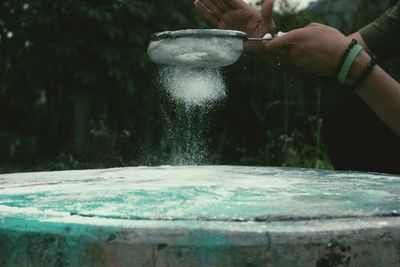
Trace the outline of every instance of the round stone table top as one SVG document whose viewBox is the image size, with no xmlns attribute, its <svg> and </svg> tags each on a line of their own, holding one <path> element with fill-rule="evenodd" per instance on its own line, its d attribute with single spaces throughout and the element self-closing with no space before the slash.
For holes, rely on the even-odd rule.
<svg viewBox="0 0 400 267">
<path fill-rule="evenodd" d="M 71 265 L 84 263 L 97 265 L 95 258 L 100 258 L 104 266 L 109 266 L 108 261 L 138 265 L 151 261 L 161 262 L 160 266 L 176 266 L 191 262 L 192 266 L 231 265 L 241 265 L 250 258 L 279 264 L 282 257 L 272 258 L 287 249 L 298 255 L 294 246 L 302 250 L 307 260 L 317 263 L 332 260 L 319 250 L 311 249 L 308 256 L 307 248 L 311 244 L 331 252 L 326 246 L 330 244 L 335 249 L 338 236 L 344 236 L 345 247 L 356 247 L 357 242 L 375 243 L 382 234 L 392 233 L 390 240 L 397 244 L 398 238 L 393 229 L 399 232 L 400 196 L 400 176 L 366 173 L 325 171 L 321 170 L 263 167 L 215 166 L 182 167 L 162 166 L 52 172 L 22 173 L 0 175 L 0 250 L 10 254 L 6 257 L 0 252 L 0 265 L 7 265 L 24 254 L 25 261 L 35 264 L 42 252 L 26 252 L 30 244 L 34 241 L 38 250 L 54 249 L 54 243 L 43 245 L 49 236 L 58 242 L 57 248 L 62 252 L 59 258 Z M 216 252 L 215 247 L 253 248 L 251 252 L 241 251 L 243 259 L 227 263 L 223 255 Z M 70 255 L 76 246 L 76 239 L 81 241 L 79 253 L 71 259 Z M 287 264 L 300 264 L 304 256 L 293 256 Z M 345 259 L 354 257 L 338 245 L 337 249 Z M 200 247 L 209 249 L 206 256 L 197 254 Z M 198 248 L 185 255 L 183 249 Z M 130 248 L 129 252 L 121 248 L 122 244 Z M 153 250 L 168 252 L 155 255 Z M 60 247 L 61 239 L 67 242 Z M 285 260 L 291 253 L 285 252 Z M 88 253 L 88 245 L 93 250 Z"/>
</svg>

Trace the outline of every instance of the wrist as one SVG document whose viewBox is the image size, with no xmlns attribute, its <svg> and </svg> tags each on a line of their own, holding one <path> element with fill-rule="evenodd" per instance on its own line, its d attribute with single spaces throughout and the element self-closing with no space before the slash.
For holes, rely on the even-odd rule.
<svg viewBox="0 0 400 267">
<path fill-rule="evenodd" d="M 353 85 L 354 83 L 363 71 L 370 61 L 371 59 L 367 52 L 363 51 L 357 56 L 357 57 L 354 61 L 350 69 L 345 81 L 345 84 L 349 86 Z"/>
<path fill-rule="evenodd" d="M 351 68 L 353 66 L 354 62 L 358 57 L 363 50 L 362 46 L 358 45 L 356 40 L 352 40 L 352 41 L 348 48 L 343 55 L 340 61 L 339 60 L 338 69 L 339 71 L 337 76 L 338 80 L 341 84 L 345 84 Z"/>
</svg>

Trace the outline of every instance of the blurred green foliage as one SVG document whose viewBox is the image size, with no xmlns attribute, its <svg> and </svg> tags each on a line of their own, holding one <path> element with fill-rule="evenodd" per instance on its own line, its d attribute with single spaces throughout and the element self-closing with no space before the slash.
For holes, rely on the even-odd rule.
<svg viewBox="0 0 400 267">
<path fill-rule="evenodd" d="M 244 55 L 240 62 L 223 70 L 228 88 L 228 99 L 210 110 L 195 109 L 189 112 L 183 107 L 169 100 L 157 83 L 157 67 L 149 61 L 146 51 L 151 34 L 158 31 L 210 27 L 195 13 L 191 1 L 103 0 L 99 1 L 83 0 L 50 1 L 46 0 L 7 0 L 0 2 L 0 172 L 50 169 L 91 168 L 134 165 L 182 164 L 189 163 L 265 165 L 332 168 L 324 150 L 320 135 L 322 106 L 332 96 L 312 79 L 303 79 L 266 66 L 264 62 L 250 55 Z M 313 21 L 325 22 L 309 12 L 298 12 L 288 4 L 276 16 L 276 21 L 283 31 L 304 26 Z M 189 160 L 178 160 L 176 156 L 187 157 L 191 149 L 202 156 Z M 198 133 L 194 140 L 189 131 Z M 364 21 L 371 18 L 366 15 Z"/>
</svg>

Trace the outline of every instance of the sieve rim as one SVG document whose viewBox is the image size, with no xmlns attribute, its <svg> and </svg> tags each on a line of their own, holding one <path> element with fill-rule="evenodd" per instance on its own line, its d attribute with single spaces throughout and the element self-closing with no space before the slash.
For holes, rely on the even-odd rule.
<svg viewBox="0 0 400 267">
<path fill-rule="evenodd" d="M 234 30 L 209 29 L 187 29 L 183 30 L 171 31 L 158 32 L 151 35 L 151 39 L 152 41 L 170 38 L 191 37 L 231 37 L 235 38 L 246 39 L 247 38 L 247 34 L 243 32 Z"/>
</svg>

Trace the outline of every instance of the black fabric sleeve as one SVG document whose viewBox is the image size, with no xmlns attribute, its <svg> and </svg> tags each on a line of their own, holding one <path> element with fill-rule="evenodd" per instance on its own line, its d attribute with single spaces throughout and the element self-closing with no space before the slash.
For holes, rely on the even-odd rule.
<svg viewBox="0 0 400 267">
<path fill-rule="evenodd" d="M 398 3 L 387 11 L 381 16 L 373 22 L 363 28 L 359 31 L 364 40 L 373 53 L 377 55 L 381 58 L 395 57 L 400 56 L 400 0 Z"/>
</svg>

